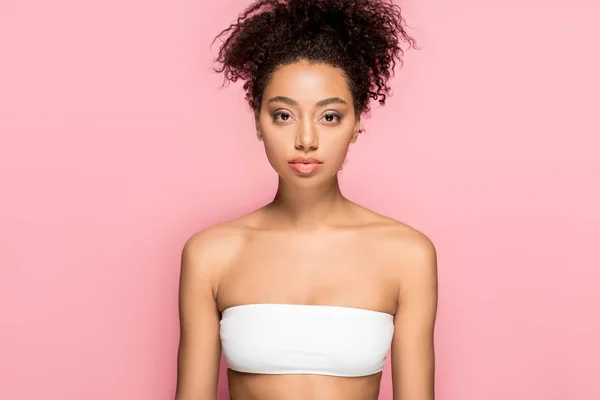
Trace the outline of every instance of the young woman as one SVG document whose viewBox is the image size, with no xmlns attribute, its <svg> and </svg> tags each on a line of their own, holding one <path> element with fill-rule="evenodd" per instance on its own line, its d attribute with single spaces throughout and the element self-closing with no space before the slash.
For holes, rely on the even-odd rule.
<svg viewBox="0 0 600 400">
<path fill-rule="evenodd" d="M 391 348 L 394 400 L 430 400 L 434 398 L 434 349 L 433 334 L 437 304 L 436 252 L 429 238 L 415 229 L 362 207 L 342 196 L 337 177 L 350 145 L 358 139 L 361 119 L 369 110 L 369 98 L 384 103 L 389 90 L 387 83 L 397 61 L 401 62 L 401 43 L 415 44 L 407 33 L 400 8 L 387 0 L 260 0 L 249 7 L 234 24 L 220 34 L 228 36 L 220 49 L 217 68 L 229 81 L 244 80 L 247 99 L 255 115 L 257 138 L 264 143 L 266 157 L 278 175 L 279 185 L 273 201 L 248 215 L 213 226 L 192 236 L 183 247 L 180 284 L 180 336 L 176 400 L 215 400 L 221 352 L 227 361 L 230 398 L 237 400 L 376 400 L 384 362 Z"/>
</svg>

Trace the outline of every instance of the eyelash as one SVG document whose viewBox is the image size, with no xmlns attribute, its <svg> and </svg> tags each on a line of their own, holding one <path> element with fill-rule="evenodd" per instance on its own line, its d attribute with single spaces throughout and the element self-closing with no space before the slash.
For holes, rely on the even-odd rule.
<svg viewBox="0 0 600 400">
<path fill-rule="evenodd" d="M 338 119 L 336 121 L 328 122 L 329 123 L 335 123 L 340 121 L 342 117 L 342 116 L 336 113 L 330 112 L 325 114 L 323 117 L 324 118 L 328 116 L 332 116 L 336 118 Z M 281 122 L 277 120 L 277 118 L 284 114 L 290 116 L 291 118 L 291 116 L 288 112 L 282 111 L 278 111 L 280 112 L 275 112 L 273 115 L 273 119 L 277 122 Z M 283 122 L 287 122 L 285 121 L 280 121 Z"/>
</svg>

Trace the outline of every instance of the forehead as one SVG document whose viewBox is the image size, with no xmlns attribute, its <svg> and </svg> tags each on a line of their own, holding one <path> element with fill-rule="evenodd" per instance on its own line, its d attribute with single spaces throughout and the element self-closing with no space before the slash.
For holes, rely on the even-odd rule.
<svg viewBox="0 0 600 400">
<path fill-rule="evenodd" d="M 346 78 L 341 69 L 325 64 L 314 64 L 301 61 L 295 63 L 282 66 L 276 69 L 272 75 L 270 82 L 265 88 L 263 96 L 267 99 L 276 96 L 286 96 L 292 98 L 301 103 L 303 102 L 314 103 L 325 98 L 334 97 L 339 97 L 346 100 L 350 103 L 351 99 L 351 93 Z"/>
</svg>

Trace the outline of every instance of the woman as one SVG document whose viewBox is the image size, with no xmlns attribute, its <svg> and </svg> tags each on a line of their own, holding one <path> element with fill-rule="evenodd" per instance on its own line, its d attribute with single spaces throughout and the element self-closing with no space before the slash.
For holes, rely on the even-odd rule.
<svg viewBox="0 0 600 400">
<path fill-rule="evenodd" d="M 177 400 L 215 399 L 221 352 L 227 361 L 230 397 L 236 400 L 377 399 L 384 360 L 391 347 L 394 400 L 431 400 L 434 396 L 434 357 L 433 334 L 437 303 L 436 253 L 431 241 L 417 230 L 355 204 L 341 194 L 337 178 L 350 144 L 357 140 L 362 115 L 368 113 L 370 97 L 383 104 L 390 88 L 386 85 L 397 60 L 402 62 L 400 42 L 415 43 L 405 31 L 399 7 L 385 0 L 260 0 L 248 8 L 234 24 L 220 34 L 229 34 L 219 51 L 219 69 L 229 81 L 245 80 L 246 97 L 254 112 L 258 139 L 264 143 L 267 158 L 279 177 L 279 187 L 272 202 L 249 214 L 211 227 L 192 236 L 183 248 L 180 284 L 180 311 L 181 333 L 178 359 Z"/>
</svg>

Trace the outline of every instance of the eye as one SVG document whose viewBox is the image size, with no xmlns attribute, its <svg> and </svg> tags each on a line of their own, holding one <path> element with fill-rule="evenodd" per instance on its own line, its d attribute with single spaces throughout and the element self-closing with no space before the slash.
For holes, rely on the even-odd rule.
<svg viewBox="0 0 600 400">
<path fill-rule="evenodd" d="M 337 122 L 341 119 L 341 116 L 339 114 L 335 113 L 328 113 L 326 114 L 325 114 L 323 118 L 324 118 L 326 122 L 330 123 Z"/>
<path fill-rule="evenodd" d="M 273 114 L 273 118 L 275 121 L 282 122 L 286 122 L 290 120 L 291 119 L 291 115 L 288 113 L 284 111 L 280 111 Z"/>
</svg>

